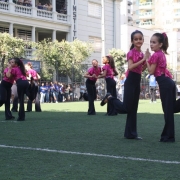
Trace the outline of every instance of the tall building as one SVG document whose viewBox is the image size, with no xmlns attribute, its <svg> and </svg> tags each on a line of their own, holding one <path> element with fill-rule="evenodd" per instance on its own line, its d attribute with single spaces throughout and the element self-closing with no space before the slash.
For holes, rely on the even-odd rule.
<svg viewBox="0 0 180 180">
<path fill-rule="evenodd" d="M 36 42 L 43 40 L 45 38 L 51 38 L 53 42 L 55 40 L 60 41 L 64 39 L 68 41 L 72 41 L 77 38 L 82 41 L 89 41 L 93 43 L 94 47 L 94 52 L 91 57 L 89 61 L 90 63 L 92 58 L 96 58 L 101 64 L 101 57 L 108 53 L 109 49 L 116 48 L 120 48 L 120 4 L 121 0 L 33 0 L 29 1 L 19 0 L 8 0 L 0 1 L 0 32 L 7 32 L 16 37 L 22 38 L 27 41 L 30 40 Z M 32 50 L 27 48 L 26 54 L 26 58 L 32 58 Z"/>
<path fill-rule="evenodd" d="M 166 32 L 168 35 L 170 47 L 168 48 L 169 55 L 167 58 L 172 69 L 175 70 L 180 70 L 180 0 L 133 0 L 133 26 L 146 29 L 153 30 L 159 32 Z"/>
<path fill-rule="evenodd" d="M 125 24 L 129 25 L 133 25 L 133 21 L 132 14 L 133 13 L 132 10 L 132 1 L 130 0 L 123 0 L 120 5 L 121 20 L 121 24 L 123 25 Z"/>
<path fill-rule="evenodd" d="M 174 30 L 179 31 L 180 29 L 180 0 L 134 0 L 133 3 L 133 14 L 134 26 L 136 26 L 147 29 L 151 29 L 163 31 L 167 32 L 174 31 Z"/>
</svg>

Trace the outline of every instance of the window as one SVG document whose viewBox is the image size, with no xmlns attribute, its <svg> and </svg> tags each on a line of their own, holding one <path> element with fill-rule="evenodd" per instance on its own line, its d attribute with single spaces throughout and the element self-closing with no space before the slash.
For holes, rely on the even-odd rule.
<svg viewBox="0 0 180 180">
<path fill-rule="evenodd" d="M 1 27 L 0 28 L 0 33 L 9 33 L 9 28 Z"/>
<path fill-rule="evenodd" d="M 89 38 L 89 42 L 91 42 L 93 44 L 94 52 L 101 52 L 102 47 L 102 43 L 101 38 L 97 37 L 94 37 L 90 36 Z"/>
<path fill-rule="evenodd" d="M 101 5 L 94 3 L 88 2 L 88 15 L 97 17 L 101 17 Z"/>
<path fill-rule="evenodd" d="M 24 30 L 18 29 L 17 32 L 17 37 L 23 39 L 24 40 L 31 41 L 31 31 Z"/>
</svg>

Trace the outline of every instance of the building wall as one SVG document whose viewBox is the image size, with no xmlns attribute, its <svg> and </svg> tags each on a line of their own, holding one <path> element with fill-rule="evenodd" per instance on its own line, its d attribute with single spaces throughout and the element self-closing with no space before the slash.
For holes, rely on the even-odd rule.
<svg viewBox="0 0 180 180">
<path fill-rule="evenodd" d="M 88 3 L 94 3 L 94 1 L 91 1 L 85 0 L 83 1 L 78 1 L 77 8 L 77 38 L 82 41 L 89 41 L 89 37 L 100 38 L 101 40 L 101 17 L 97 17 L 89 15 L 88 12 Z M 88 64 L 91 64 L 91 60 L 93 59 L 97 59 L 101 64 L 101 52 L 93 52 L 91 56 L 87 61 Z M 99 1 L 95 1 L 95 5 L 96 4 L 101 6 L 101 0 L 97 0 Z"/>
<path fill-rule="evenodd" d="M 113 9 L 114 11 L 113 1 L 111 0 L 105 0 L 105 10 L 104 8 L 105 14 L 105 54 L 108 54 L 110 49 L 112 49 L 114 46 L 114 14 Z"/>
</svg>

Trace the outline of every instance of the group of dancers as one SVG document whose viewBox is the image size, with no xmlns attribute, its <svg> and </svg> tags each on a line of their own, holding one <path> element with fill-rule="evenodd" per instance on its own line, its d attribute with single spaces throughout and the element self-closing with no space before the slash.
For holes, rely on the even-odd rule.
<svg viewBox="0 0 180 180">
<path fill-rule="evenodd" d="M 95 81 L 100 78 L 105 78 L 106 82 L 107 93 L 101 102 L 101 106 L 104 106 L 107 102 L 107 111 L 106 115 L 113 116 L 119 114 L 127 114 L 125 130 L 124 137 L 128 139 L 142 140 L 142 138 L 138 136 L 137 129 L 137 113 L 139 100 L 140 88 L 141 74 L 147 67 L 149 74 L 153 74 L 155 76 L 159 86 L 160 94 L 164 116 L 165 124 L 161 135 L 160 142 L 175 142 L 174 117 L 174 113 L 180 112 L 180 99 L 176 100 L 176 92 L 175 94 L 176 87 L 171 75 L 167 68 L 166 58 L 165 54 L 168 54 L 167 51 L 169 45 L 168 40 L 166 33 L 156 33 L 151 37 L 150 42 L 150 49 L 154 52 L 152 56 L 147 48 L 145 55 L 141 50 L 144 40 L 143 33 L 137 30 L 131 33 L 131 42 L 132 44 L 129 52 L 127 53 L 128 69 L 126 73 L 126 80 L 124 84 L 124 93 L 123 102 L 117 99 L 116 90 L 116 83 L 113 77 L 117 75 L 114 63 L 113 57 L 109 55 L 102 58 L 104 66 L 102 68 L 98 67 L 98 60 L 92 60 L 92 66 L 84 76 L 87 77 L 86 84 L 88 95 L 89 106 L 87 115 L 95 115 L 96 113 L 94 105 L 94 101 L 96 97 Z"/>
<path fill-rule="evenodd" d="M 164 116 L 165 124 L 161 135 L 160 142 L 175 142 L 174 117 L 174 113 L 180 112 L 180 99 L 176 100 L 176 87 L 171 75 L 167 68 L 166 57 L 168 46 L 168 36 L 164 33 L 156 33 L 151 37 L 150 44 L 150 49 L 155 52 L 152 56 L 147 48 L 145 55 L 141 50 L 144 41 L 143 32 L 136 30 L 131 34 L 131 42 L 132 44 L 130 50 L 127 54 L 128 70 L 126 73 L 126 80 L 124 84 L 124 93 L 123 102 L 117 99 L 116 88 L 116 82 L 113 77 L 118 75 L 116 69 L 113 57 L 109 55 L 103 57 L 103 62 L 104 66 L 100 68 L 96 59 L 92 60 L 92 69 L 91 67 L 83 77 L 87 77 L 86 84 L 88 95 L 89 106 L 87 114 L 92 115 L 96 114 L 94 103 L 95 98 L 96 100 L 96 88 L 95 84 L 98 78 L 105 78 L 106 82 L 107 93 L 101 102 L 101 106 L 104 106 L 107 102 L 107 116 L 114 116 L 118 114 L 127 114 L 124 138 L 131 139 L 141 140 L 142 138 L 138 136 L 137 129 L 137 114 L 139 99 L 140 89 L 141 73 L 147 68 L 150 74 L 155 76 L 159 86 L 160 94 Z M 11 88 L 15 80 L 17 86 L 17 90 L 20 106 L 17 121 L 25 121 L 24 96 L 27 92 L 28 88 L 32 83 L 37 87 L 37 81 L 41 78 L 36 71 L 32 69 L 32 65 L 30 62 L 24 66 L 23 62 L 18 58 L 13 58 L 9 60 L 9 65 L 4 71 L 4 76 L 1 85 L 6 91 L 7 95 L 7 99 L 5 103 L 5 120 L 13 120 L 15 119 L 10 110 Z M 36 110 L 41 111 L 39 99 L 36 92 Z M 32 99 L 29 99 L 28 104 L 28 111 L 32 111 Z"/>
<path fill-rule="evenodd" d="M 4 74 L 3 79 L 1 83 L 1 87 L 5 90 L 7 97 L 5 103 L 5 119 L 8 120 L 14 120 L 15 118 L 12 114 L 10 108 L 11 88 L 14 82 L 16 82 L 17 87 L 17 91 L 19 102 L 19 108 L 17 121 L 24 121 L 25 119 L 24 100 L 24 95 L 31 96 L 28 91 L 30 86 L 34 86 L 33 85 L 37 87 L 37 80 L 41 78 L 40 77 L 36 71 L 32 69 L 32 65 L 29 61 L 24 67 L 23 61 L 18 58 L 11 58 L 10 60 L 9 58 L 9 63 L 8 67 L 4 70 Z M 41 111 L 38 95 L 38 91 L 34 91 L 35 95 L 35 107 L 37 111 Z M 32 111 L 32 100 L 30 97 L 27 104 L 27 112 Z"/>
</svg>

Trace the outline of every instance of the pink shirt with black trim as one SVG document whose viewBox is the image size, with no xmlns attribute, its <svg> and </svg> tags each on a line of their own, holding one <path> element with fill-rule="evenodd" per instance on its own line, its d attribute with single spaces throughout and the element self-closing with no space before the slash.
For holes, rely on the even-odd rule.
<svg viewBox="0 0 180 180">
<path fill-rule="evenodd" d="M 127 55 L 127 61 L 131 59 L 133 62 L 134 63 L 136 63 L 143 59 L 144 55 L 141 51 L 139 51 L 134 48 L 128 52 Z M 144 62 L 135 68 L 131 70 L 129 70 L 126 72 L 126 76 L 128 76 L 129 71 L 130 71 L 140 74 L 142 73 L 143 65 L 146 63 Z"/>
<path fill-rule="evenodd" d="M 89 75 L 93 76 L 91 75 L 95 74 L 97 76 L 101 74 L 101 68 L 99 67 L 96 68 L 92 67 L 88 70 Z M 97 81 L 97 78 L 92 78 L 94 77 L 90 78 L 87 78 L 93 81 Z"/>
<path fill-rule="evenodd" d="M 35 80 L 39 79 L 37 77 L 37 72 L 35 70 L 31 69 L 30 68 L 27 72 L 27 76 L 31 75 L 31 78 L 32 76 L 34 80 Z"/>
<path fill-rule="evenodd" d="M 8 69 L 7 67 L 4 71 L 3 76 L 4 74 L 3 80 L 12 84 L 13 84 L 15 79 L 14 76 L 11 76 L 9 79 L 6 75 L 7 71 L 8 73 Z"/>
<path fill-rule="evenodd" d="M 158 50 L 160 51 L 157 51 L 152 55 L 148 61 L 148 62 L 150 65 L 153 64 L 157 64 L 156 67 L 154 74 L 155 77 L 162 76 L 160 75 L 165 74 L 165 76 L 171 78 L 172 80 L 172 76 L 171 73 L 167 70 L 167 66 L 165 54 L 161 51 L 163 50 Z"/>
<path fill-rule="evenodd" d="M 26 80 L 26 76 L 23 75 L 19 67 L 19 66 L 12 68 L 11 73 L 14 78 L 15 81 L 19 79 Z"/>
<path fill-rule="evenodd" d="M 109 64 L 105 64 L 102 68 L 103 71 L 106 70 L 106 77 L 104 78 L 112 78 L 113 80 L 114 76 L 114 69 L 112 68 L 111 67 Z"/>
</svg>

